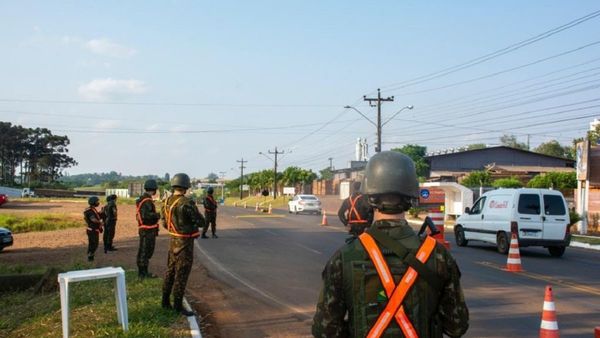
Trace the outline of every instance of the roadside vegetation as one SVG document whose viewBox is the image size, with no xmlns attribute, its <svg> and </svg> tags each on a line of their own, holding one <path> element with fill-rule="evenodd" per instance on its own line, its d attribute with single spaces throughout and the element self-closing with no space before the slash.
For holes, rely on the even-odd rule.
<svg viewBox="0 0 600 338">
<path fill-rule="evenodd" d="M 243 207 L 245 202 L 248 208 L 255 208 L 257 202 L 259 204 L 259 208 L 268 208 L 269 204 L 271 204 L 273 208 L 278 208 L 287 207 L 290 200 L 290 198 L 286 196 L 281 196 L 274 199 L 270 196 L 266 197 L 262 196 L 251 196 L 240 200 L 239 197 L 229 197 L 225 199 L 225 205 L 230 206 L 234 206 L 234 202 L 238 207 Z"/>
<path fill-rule="evenodd" d="M 82 218 L 78 218 L 67 214 L 61 214 L 41 213 L 35 215 L 29 216 L 10 214 L 0 214 L 0 227 L 4 227 L 10 229 L 14 234 L 36 231 L 49 231 L 77 227 L 83 227 L 83 222 Z"/>
<path fill-rule="evenodd" d="M 139 280 L 134 271 L 126 271 L 129 320 L 129 332 L 123 332 L 117 320 L 114 292 L 114 280 L 103 280 L 79 282 L 71 285 L 70 320 L 70 336 L 75 337 L 162 337 L 189 336 L 189 331 L 185 317 L 178 315 L 173 311 L 161 309 L 161 279 Z M 6 293 L 0 297 L 0 337 L 53 337 L 62 335 L 60 295 L 58 290 L 55 286 L 52 291 L 47 291 L 35 294 L 32 290 Z M 1 267 L 0 274 L 19 272 L 28 273 L 39 271 L 41 268 Z M 76 270 L 90 267 L 82 265 L 64 270 Z"/>
</svg>

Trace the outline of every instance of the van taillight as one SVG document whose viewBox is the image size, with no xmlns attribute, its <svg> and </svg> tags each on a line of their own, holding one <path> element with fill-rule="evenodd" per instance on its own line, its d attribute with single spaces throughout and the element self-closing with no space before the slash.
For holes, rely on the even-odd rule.
<svg viewBox="0 0 600 338">
<path fill-rule="evenodd" d="M 518 236 L 518 223 L 516 221 L 512 221 L 514 222 L 511 222 L 511 233 L 517 234 Z"/>
</svg>

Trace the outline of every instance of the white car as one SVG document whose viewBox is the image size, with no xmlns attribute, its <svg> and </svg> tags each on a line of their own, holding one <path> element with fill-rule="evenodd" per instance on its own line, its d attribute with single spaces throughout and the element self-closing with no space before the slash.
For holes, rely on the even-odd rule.
<svg viewBox="0 0 600 338">
<path fill-rule="evenodd" d="M 293 213 L 297 214 L 300 212 L 309 212 L 314 213 L 321 214 L 322 210 L 320 200 L 314 195 L 295 195 L 292 200 L 288 202 L 288 207 L 289 213 Z"/>
</svg>

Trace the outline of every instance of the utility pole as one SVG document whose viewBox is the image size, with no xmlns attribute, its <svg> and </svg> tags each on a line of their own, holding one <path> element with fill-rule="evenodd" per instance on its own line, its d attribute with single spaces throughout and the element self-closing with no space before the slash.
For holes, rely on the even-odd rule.
<svg viewBox="0 0 600 338">
<path fill-rule="evenodd" d="M 240 200 L 243 199 L 243 190 L 244 180 L 243 171 L 245 167 L 244 164 L 245 163 L 249 161 L 244 161 L 243 157 L 242 159 L 237 161 L 237 162 L 242 164 L 240 166 L 241 171 L 241 175 L 240 192 Z"/>
<path fill-rule="evenodd" d="M 394 96 L 389 97 L 385 98 L 381 98 L 380 90 L 378 87 L 377 91 L 378 93 L 377 98 L 367 98 L 365 94 L 363 97 L 364 101 L 367 101 L 371 107 L 377 107 L 377 145 L 375 150 L 377 153 L 381 152 L 381 131 L 382 127 L 381 118 L 381 106 L 382 102 L 390 102 L 394 101 Z M 375 104 L 372 102 L 376 102 Z"/>
<path fill-rule="evenodd" d="M 331 157 L 328 158 L 328 159 L 330 163 L 329 170 L 332 171 L 333 169 L 332 162 L 333 158 Z"/>
<path fill-rule="evenodd" d="M 221 181 L 222 191 L 221 198 L 223 202 L 224 200 L 224 179 L 226 172 L 222 171 L 219 172 L 219 173 L 221 176 Z"/>
<path fill-rule="evenodd" d="M 277 196 L 277 158 L 278 154 L 284 154 L 284 151 L 280 151 L 280 153 L 277 149 L 277 147 L 275 147 L 275 151 L 273 152 L 269 150 L 268 152 L 269 154 L 273 154 L 275 155 L 274 160 L 274 177 L 273 190 L 273 194 L 274 200 Z"/>
</svg>

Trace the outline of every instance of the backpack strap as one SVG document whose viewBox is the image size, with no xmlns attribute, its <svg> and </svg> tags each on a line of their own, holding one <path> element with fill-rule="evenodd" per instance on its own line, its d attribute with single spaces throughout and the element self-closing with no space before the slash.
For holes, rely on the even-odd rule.
<svg viewBox="0 0 600 338">
<path fill-rule="evenodd" d="M 404 263 L 415 269 L 424 280 L 437 292 L 441 292 L 443 285 L 436 273 L 434 272 L 423 263 L 418 260 L 415 255 L 415 251 L 406 248 L 395 240 L 383 232 L 373 228 L 366 230 L 374 239 L 384 247 L 392 251 L 396 255 L 403 260 Z"/>
</svg>

